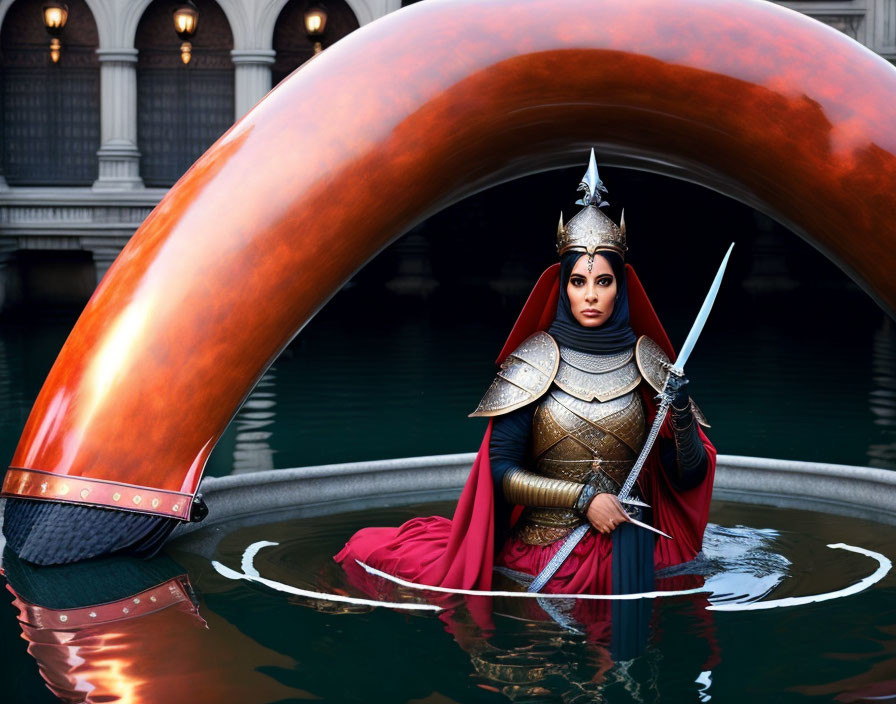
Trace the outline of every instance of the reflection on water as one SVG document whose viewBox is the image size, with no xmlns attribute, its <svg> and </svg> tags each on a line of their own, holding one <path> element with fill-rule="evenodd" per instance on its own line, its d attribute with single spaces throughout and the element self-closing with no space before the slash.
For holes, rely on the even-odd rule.
<svg viewBox="0 0 896 704">
<path fill-rule="evenodd" d="M 11 552 L 5 551 L 3 562 L 24 642 L 49 690 L 65 702 L 191 703 L 214 702 L 266 703 L 287 698 L 309 698 L 308 693 L 284 686 L 256 670 L 260 667 L 293 667 L 293 661 L 250 641 L 215 614 L 205 611 L 184 569 L 167 555 L 147 561 L 111 557 L 63 567 L 36 568 L 18 560 Z"/>
<path fill-rule="evenodd" d="M 271 447 L 269 441 L 273 434 L 276 402 L 276 370 L 272 365 L 252 391 L 232 422 L 235 439 L 235 448 L 233 454 L 233 474 L 274 469 L 274 451 Z"/>
<path fill-rule="evenodd" d="M 699 701 L 750 702 L 858 701 L 896 695 L 896 580 L 891 576 L 857 596 L 775 612 L 725 613 L 708 611 L 705 593 L 647 601 L 646 639 L 620 657 L 614 629 L 630 636 L 633 624 L 602 602 L 573 602 L 580 634 L 557 622 L 534 600 L 426 595 L 444 609 L 437 614 L 361 608 L 281 593 L 269 587 L 221 577 L 211 565 L 213 560 L 239 567 L 246 546 L 266 538 L 279 544 L 256 551 L 251 564 L 271 580 L 332 592 L 358 593 L 329 557 L 359 524 L 396 523 L 409 515 L 451 508 L 442 504 L 323 517 L 197 533 L 171 545 L 168 555 L 149 562 L 115 558 L 64 567 L 34 569 L 7 556 L 3 557 L 15 608 L 3 607 L 4 671 L 30 685 L 11 701 L 48 702 L 47 686 L 65 701 L 268 703 L 310 699 L 338 702 L 611 702 Z M 663 582 L 682 585 L 682 580 L 715 581 L 713 600 L 739 591 L 742 602 L 820 592 L 848 584 L 869 573 L 867 557 L 832 553 L 826 544 L 837 539 L 885 551 L 894 545 L 893 528 L 806 512 L 774 510 L 726 504 L 715 508 L 701 561 L 664 573 Z"/>
<path fill-rule="evenodd" d="M 892 468 L 896 466 L 896 324 L 890 319 L 884 319 L 873 336 L 872 388 L 869 398 L 869 403 L 874 419 L 875 426 L 881 430 L 881 439 L 868 446 L 869 466 Z"/>
</svg>

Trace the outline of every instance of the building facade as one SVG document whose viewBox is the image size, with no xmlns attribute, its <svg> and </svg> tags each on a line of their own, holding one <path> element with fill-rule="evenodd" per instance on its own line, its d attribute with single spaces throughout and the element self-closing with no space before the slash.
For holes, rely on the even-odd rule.
<svg viewBox="0 0 896 704">
<path fill-rule="evenodd" d="M 174 31 L 170 3 L 162 0 L 70 0 L 58 64 L 50 61 L 49 36 L 43 24 L 41 0 L 0 0 L 0 306 L 28 298 L 28 279 L 35 263 L 56 259 L 83 267 L 86 287 L 98 282 L 130 237 L 168 189 L 200 154 L 277 83 L 314 54 L 313 44 L 304 31 L 304 15 L 312 0 L 194 0 L 200 16 L 188 65 L 181 60 L 181 40 Z M 891 61 L 896 59 L 896 0 L 842 0 L 825 2 L 793 0 L 780 3 L 833 26 Z M 410 0 L 327 0 L 328 20 L 324 48 L 355 29 L 400 8 Z"/>
</svg>

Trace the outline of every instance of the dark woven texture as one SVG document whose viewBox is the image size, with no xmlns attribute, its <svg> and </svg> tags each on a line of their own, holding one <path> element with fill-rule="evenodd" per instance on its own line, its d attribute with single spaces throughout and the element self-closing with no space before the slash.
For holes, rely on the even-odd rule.
<svg viewBox="0 0 896 704">
<path fill-rule="evenodd" d="M 8 548 L 3 552 L 3 567 L 8 581 L 17 594 L 30 603 L 53 609 L 67 609 L 109 603 L 130 597 L 185 573 L 185 569 L 167 555 L 161 555 L 148 561 L 125 556 L 90 560 L 71 565 L 35 566 L 21 560 Z"/>
<path fill-rule="evenodd" d="M 149 557 L 156 553 L 177 523 L 176 519 L 158 517 L 145 514 L 101 508 L 26 499 L 7 499 L 3 524 L 3 533 L 11 550 L 22 559 L 40 565 L 58 565 L 123 551 L 141 557 Z"/>
</svg>

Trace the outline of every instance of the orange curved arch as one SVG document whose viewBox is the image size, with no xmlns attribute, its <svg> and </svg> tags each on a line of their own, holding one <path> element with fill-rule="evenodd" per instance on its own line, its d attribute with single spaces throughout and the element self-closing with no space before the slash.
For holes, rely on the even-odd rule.
<svg viewBox="0 0 896 704">
<path fill-rule="evenodd" d="M 417 4 L 364 27 L 308 63 L 273 91 L 213 146 L 166 195 L 112 266 L 71 333 L 34 406 L 4 484 L 5 494 L 109 506 L 182 517 L 210 452 L 245 396 L 278 353 L 353 272 L 409 227 L 461 197 L 504 180 L 549 167 L 579 163 L 593 144 L 605 163 L 634 166 L 689 179 L 748 202 L 791 226 L 829 254 L 891 312 L 896 306 L 894 227 L 896 176 L 895 68 L 848 38 L 810 19 L 762 0 L 735 0 L 722 4 L 701 0 L 608 0 L 597 4 L 571 0 L 460 0 Z"/>
</svg>

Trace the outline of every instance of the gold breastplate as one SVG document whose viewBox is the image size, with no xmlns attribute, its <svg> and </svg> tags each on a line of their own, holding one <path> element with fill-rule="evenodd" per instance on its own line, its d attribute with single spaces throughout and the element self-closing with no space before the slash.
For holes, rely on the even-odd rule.
<svg viewBox="0 0 896 704">
<path fill-rule="evenodd" d="M 531 454 L 533 461 L 532 471 L 543 476 L 584 483 L 593 474 L 603 491 L 618 492 L 628 475 L 644 443 L 646 433 L 644 404 L 636 388 L 642 380 L 631 351 L 614 355 L 589 355 L 561 348 L 561 360 L 553 385 L 540 402 L 534 415 Z M 544 545 L 564 537 L 582 520 L 576 512 L 564 509 L 527 507 L 518 524 L 517 535 L 526 543 Z"/>
</svg>

